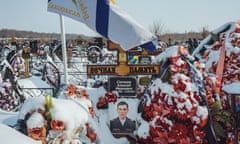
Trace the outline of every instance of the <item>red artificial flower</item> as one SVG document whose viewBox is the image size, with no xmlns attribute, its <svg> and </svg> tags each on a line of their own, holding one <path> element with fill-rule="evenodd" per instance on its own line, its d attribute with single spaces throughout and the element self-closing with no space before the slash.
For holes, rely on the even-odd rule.
<svg viewBox="0 0 240 144">
<path fill-rule="evenodd" d="M 99 108 L 103 107 L 108 103 L 106 97 L 99 97 L 97 104 L 98 109 Z"/>
<path fill-rule="evenodd" d="M 193 133 L 194 137 L 198 137 L 201 138 L 197 141 L 204 139 L 206 135 L 206 133 L 204 132 L 202 127 L 197 127 L 193 129 Z"/>
<path fill-rule="evenodd" d="M 165 118 L 165 119 L 158 117 L 155 121 L 154 125 L 156 126 L 160 126 L 161 127 L 165 130 L 167 130 L 172 126 L 170 124 L 165 121 L 171 121 L 169 119 Z"/>
<path fill-rule="evenodd" d="M 94 116 L 94 108 L 93 107 L 89 107 L 88 109 L 91 116 Z"/>
<path fill-rule="evenodd" d="M 174 89 L 176 92 L 180 92 L 183 91 L 184 92 L 186 88 L 186 84 L 184 83 L 182 79 L 178 79 L 178 81 L 176 81 L 172 80 L 171 83 L 172 84 Z"/>
<path fill-rule="evenodd" d="M 67 92 L 68 96 L 72 96 L 76 93 L 75 92 L 78 88 L 74 85 L 71 84 L 67 86 Z"/>
<path fill-rule="evenodd" d="M 206 119 L 201 119 L 200 123 L 197 125 L 201 128 L 202 128 L 206 125 L 208 121 L 208 117 L 204 118 Z"/>
<path fill-rule="evenodd" d="M 81 98 L 89 98 L 89 96 L 86 90 L 87 89 L 81 88 L 77 88 L 79 89 L 76 89 L 75 93 L 76 97 Z"/>
<path fill-rule="evenodd" d="M 156 91 L 155 90 L 151 99 L 152 102 L 156 102 L 156 104 L 159 100 L 163 100 L 165 95 L 162 95 L 161 90 L 159 87 Z"/>
<path fill-rule="evenodd" d="M 60 131 L 64 129 L 65 128 L 65 124 L 64 121 L 60 120 L 52 120 L 51 123 L 51 128 L 56 131 Z"/>
<path fill-rule="evenodd" d="M 186 140 L 188 136 L 189 131 L 187 127 L 187 124 L 175 123 L 172 128 L 170 132 L 169 131 L 169 136 L 173 139 L 175 139 L 175 142 L 180 142 L 180 140 L 187 142 L 187 140 Z M 187 144 L 189 143 L 184 143 Z"/>
<path fill-rule="evenodd" d="M 168 143 L 168 132 L 166 131 L 161 131 L 161 129 L 157 127 L 150 126 L 150 134 L 152 137 L 152 143 L 157 144 L 157 143 L 166 144 Z"/>
<path fill-rule="evenodd" d="M 169 144 L 168 137 L 168 132 L 166 131 L 162 131 L 164 132 L 159 132 L 159 133 L 158 137 L 154 137 L 152 140 L 152 143 L 155 144 Z"/>
<path fill-rule="evenodd" d="M 164 116 L 170 113 L 170 110 L 164 109 L 163 105 L 159 105 L 156 103 L 152 103 L 152 108 L 153 106 L 152 112 L 153 110 L 153 116 L 157 116 L 158 115 L 163 117 Z"/>
<path fill-rule="evenodd" d="M 116 94 L 111 92 L 107 92 L 106 94 L 105 92 L 105 96 L 109 103 L 110 102 L 111 102 L 115 103 L 117 100 L 117 95 Z"/>
<path fill-rule="evenodd" d="M 89 96 L 86 90 L 87 89 L 81 88 L 79 90 L 78 88 L 75 92 L 76 97 L 81 98 L 89 98 Z"/>
<path fill-rule="evenodd" d="M 33 138 L 35 140 L 39 140 L 43 143 L 41 144 L 47 144 L 46 139 L 46 128 L 44 127 L 40 127 L 42 128 L 27 128 L 27 132 L 29 137 Z"/>
<path fill-rule="evenodd" d="M 88 123 L 86 123 L 87 135 L 87 136 L 92 142 L 96 140 L 97 138 L 97 136 L 96 132 L 92 129 Z"/>
<path fill-rule="evenodd" d="M 236 33 L 240 33 L 240 28 L 238 26 L 235 30 Z"/>
<path fill-rule="evenodd" d="M 143 118 L 147 121 L 151 121 L 153 118 L 152 107 L 153 106 L 149 105 L 150 106 L 144 105 L 143 109 L 144 109 L 142 113 L 142 118 Z"/>
</svg>

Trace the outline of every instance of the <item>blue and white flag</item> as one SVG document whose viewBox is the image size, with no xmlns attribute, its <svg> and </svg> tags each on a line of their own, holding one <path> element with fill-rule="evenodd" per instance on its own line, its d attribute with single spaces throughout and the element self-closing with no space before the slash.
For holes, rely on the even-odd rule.
<svg viewBox="0 0 240 144">
<path fill-rule="evenodd" d="M 154 40 L 156 40 L 155 36 L 145 29 L 126 13 L 118 8 L 119 7 L 110 0 L 48 0 L 48 11 L 54 12 L 76 20 L 81 22 L 85 24 L 90 28 L 104 37 L 120 45 L 124 50 L 128 50 L 137 46 L 140 46 L 145 49 L 151 51 L 155 51 L 156 47 Z"/>
</svg>

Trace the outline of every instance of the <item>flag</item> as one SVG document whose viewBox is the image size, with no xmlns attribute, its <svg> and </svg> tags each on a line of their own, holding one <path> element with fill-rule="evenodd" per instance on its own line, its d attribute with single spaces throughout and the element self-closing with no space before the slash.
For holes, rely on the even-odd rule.
<svg viewBox="0 0 240 144">
<path fill-rule="evenodd" d="M 157 48 L 155 43 L 156 37 L 148 31 L 144 29 L 144 28 L 125 12 L 116 5 L 114 0 L 48 0 L 48 11 L 57 13 L 81 22 L 87 25 L 89 28 L 98 33 L 102 36 L 120 45 L 124 50 L 128 50 L 135 47 L 140 46 L 145 49 L 153 52 Z"/>
</svg>

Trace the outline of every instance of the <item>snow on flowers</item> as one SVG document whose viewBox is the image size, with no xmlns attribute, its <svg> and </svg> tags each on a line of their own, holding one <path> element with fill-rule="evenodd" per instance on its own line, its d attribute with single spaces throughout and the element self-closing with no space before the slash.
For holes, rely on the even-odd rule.
<svg viewBox="0 0 240 144">
<path fill-rule="evenodd" d="M 82 144 L 82 142 L 93 142 L 97 140 L 97 135 L 92 125 L 93 125 L 90 121 L 90 116 L 89 112 L 85 108 L 81 107 L 75 102 L 71 100 L 67 99 L 56 99 L 49 96 L 31 98 L 25 101 L 20 111 L 19 116 L 19 122 L 22 122 L 23 129 L 26 128 L 26 134 L 30 137 L 36 140 L 41 140 L 43 144 L 57 143 L 61 144 L 62 143 L 67 143 Z"/>
<path fill-rule="evenodd" d="M 230 84 L 235 83 L 240 81 L 239 69 L 240 59 L 239 55 L 240 53 L 240 26 L 239 22 L 230 22 L 223 25 L 217 29 L 212 32 L 200 45 L 193 53 L 194 56 L 198 57 L 201 62 L 205 65 L 204 81 L 208 103 L 212 113 L 215 127 L 216 135 L 220 141 L 220 143 L 233 143 L 232 136 L 233 138 L 233 132 L 236 127 L 230 123 L 232 123 L 231 118 L 231 114 L 230 112 L 231 108 L 229 107 L 230 95 L 228 95 L 223 91 L 223 87 Z M 215 108 L 217 104 L 219 108 Z M 218 109 L 218 111 L 215 110 Z"/>
<path fill-rule="evenodd" d="M 206 124 L 208 120 L 208 111 L 206 105 L 202 104 L 202 99 L 199 93 L 198 87 L 193 83 L 192 78 L 193 75 L 189 69 L 189 65 L 183 57 L 187 53 L 181 53 L 180 49 L 184 49 L 184 47 L 179 46 L 175 46 L 167 49 L 165 53 L 163 52 L 159 57 L 161 61 L 169 61 L 168 69 L 161 78 L 156 78 L 148 88 L 148 96 L 143 108 L 142 114 L 142 118 L 149 123 L 149 128 L 148 135 L 143 136 L 138 134 L 138 138 L 140 142 L 145 143 L 151 143 L 155 144 L 159 143 L 163 144 L 172 143 L 180 143 L 184 144 L 197 143 L 202 143 L 206 142 L 206 134 L 203 129 Z M 169 51 L 175 51 L 175 53 L 166 53 Z M 168 76 L 163 82 L 164 76 Z"/>
</svg>

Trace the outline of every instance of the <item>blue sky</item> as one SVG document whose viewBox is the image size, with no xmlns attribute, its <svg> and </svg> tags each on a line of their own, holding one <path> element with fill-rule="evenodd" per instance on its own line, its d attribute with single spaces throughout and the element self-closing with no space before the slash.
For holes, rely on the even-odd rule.
<svg viewBox="0 0 240 144">
<path fill-rule="evenodd" d="M 121 9 L 125 11 L 131 16 L 139 23 L 149 30 L 153 23 L 160 23 L 163 27 L 163 31 L 168 32 L 178 32 L 201 31 L 202 27 L 206 27 L 210 30 L 213 30 L 228 22 L 235 21 L 240 21 L 240 12 L 239 8 L 240 4 L 240 0 L 115 0 L 117 4 Z M 28 30 L 36 32 L 60 32 L 59 15 L 47 11 L 47 0 L 2 0 L 0 7 L 0 29 L 6 29 Z M 82 23 L 75 21 L 69 18 L 65 18 L 65 29 L 66 33 L 73 33 L 89 35 L 95 35 L 95 33 Z"/>
</svg>

